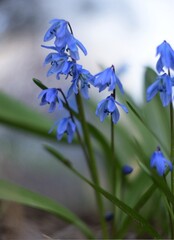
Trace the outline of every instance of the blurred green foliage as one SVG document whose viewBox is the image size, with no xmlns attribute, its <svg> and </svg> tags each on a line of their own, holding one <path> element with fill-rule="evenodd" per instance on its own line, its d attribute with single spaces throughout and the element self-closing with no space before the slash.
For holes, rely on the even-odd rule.
<svg viewBox="0 0 174 240">
<path fill-rule="evenodd" d="M 110 150 L 109 137 L 110 133 L 109 120 L 102 123 L 95 123 L 96 119 L 88 124 L 93 148 L 98 159 L 98 169 L 104 168 L 105 187 L 99 188 L 89 182 L 88 184 L 98 191 L 110 202 L 114 202 L 121 210 L 118 216 L 119 218 L 120 237 L 124 237 L 128 228 L 137 232 L 141 236 L 145 232 L 154 237 L 160 238 L 155 229 L 160 229 L 160 234 L 165 235 L 168 228 L 168 221 L 163 221 L 166 217 L 166 211 L 165 206 L 161 200 L 160 192 L 164 193 L 173 205 L 173 198 L 162 182 L 152 174 L 149 168 L 149 162 L 151 154 L 159 144 L 168 159 L 169 158 L 170 148 L 170 135 L 169 108 L 163 108 L 158 95 L 150 103 L 146 103 L 145 97 L 147 88 L 154 80 L 157 74 L 150 68 L 146 68 L 144 79 L 143 90 L 144 101 L 140 104 L 136 103 L 127 93 L 122 101 L 126 102 L 130 112 L 125 116 L 121 116 L 122 119 L 115 128 L 116 143 L 115 150 L 115 154 L 118 161 L 118 172 L 122 181 L 122 187 L 119 181 L 116 183 L 119 190 L 119 196 L 125 203 L 120 203 L 118 198 L 114 198 L 109 194 L 110 190 L 111 154 Z M 1 92 L 0 95 L 0 123 L 18 131 L 22 131 L 50 140 L 56 140 L 55 132 L 47 134 L 52 122 L 49 118 Z M 58 204 L 45 197 L 18 186 L 9 183 L 0 179 L 0 199 L 15 201 L 48 211 L 74 224 L 81 229 L 87 237 L 93 237 L 93 235 L 88 227 L 74 214 Z M 134 172 L 129 176 L 123 176 L 119 173 L 123 164 L 128 164 L 134 166 Z M 57 157 L 64 165 L 72 170 L 71 159 L 66 160 L 66 153 L 63 157 L 57 152 Z M 90 101 L 88 109 L 89 115 L 94 114 L 96 105 L 95 101 Z M 132 218 L 137 221 L 138 220 L 142 228 L 137 228 L 137 225 L 130 221 Z M 148 225 L 148 221 L 151 223 L 155 222 L 152 228 Z M 58 143 L 69 146 L 65 141 Z M 74 113 L 78 119 L 78 113 Z M 76 140 L 74 143 L 78 147 Z M 103 188 L 107 189 L 106 193 Z M 40 85 L 41 88 L 45 85 Z M 100 175 L 101 179 L 104 176 Z"/>
</svg>

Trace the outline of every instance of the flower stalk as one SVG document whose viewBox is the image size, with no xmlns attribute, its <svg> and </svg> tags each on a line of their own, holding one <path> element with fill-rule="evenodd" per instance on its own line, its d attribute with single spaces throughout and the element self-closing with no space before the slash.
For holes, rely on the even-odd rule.
<svg viewBox="0 0 174 240">
<path fill-rule="evenodd" d="M 112 192 L 113 196 L 116 196 L 116 179 L 117 175 L 116 177 L 117 166 L 115 156 L 115 138 L 114 125 L 115 125 L 112 119 L 112 116 L 111 118 L 111 149 L 112 157 L 111 161 L 112 165 Z M 112 224 L 112 232 L 111 230 L 112 237 L 114 237 L 116 233 L 116 207 L 113 203 L 113 210 L 114 218 Z M 116 91 L 114 88 L 112 95 L 115 100 L 116 95 Z"/>
<path fill-rule="evenodd" d="M 98 174 L 97 170 L 96 163 L 94 155 L 91 144 L 89 133 L 84 111 L 82 100 L 80 95 L 79 92 L 76 96 L 77 106 L 78 104 L 79 115 L 80 117 L 83 134 L 87 149 L 89 157 L 88 165 L 93 182 L 98 186 L 100 186 Z M 104 216 L 104 208 L 102 198 L 99 192 L 97 191 L 95 191 L 96 199 L 99 212 L 99 214 L 102 230 L 103 238 L 107 238 L 108 237 L 107 230 L 106 222 Z"/>
<path fill-rule="evenodd" d="M 174 163 L 174 114 L 173 105 L 171 101 L 170 106 L 170 120 L 171 136 L 171 148 L 170 157 L 173 165 Z M 174 173 L 172 170 L 171 175 L 171 191 L 174 196 Z M 172 223 L 171 228 L 171 239 L 174 239 L 174 218 L 173 220 L 171 216 L 171 218 L 173 221 L 170 222 L 172 222 L 171 225 Z M 172 212 L 174 212 L 174 208 L 172 206 Z"/>
</svg>

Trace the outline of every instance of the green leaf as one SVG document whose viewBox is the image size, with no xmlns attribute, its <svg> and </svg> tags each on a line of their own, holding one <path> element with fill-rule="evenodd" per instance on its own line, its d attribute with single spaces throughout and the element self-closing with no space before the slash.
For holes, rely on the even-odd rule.
<svg viewBox="0 0 174 240">
<path fill-rule="evenodd" d="M 146 191 L 140 198 L 133 208 L 136 212 L 139 212 L 141 208 L 145 205 L 152 195 L 156 189 L 156 185 L 154 184 L 150 186 Z M 129 216 L 127 216 L 118 232 L 117 233 L 118 238 L 122 239 L 125 233 L 126 233 L 129 226 L 132 220 L 133 219 Z"/>
<path fill-rule="evenodd" d="M 154 82 L 157 76 L 157 74 L 152 68 L 148 67 L 147 66 L 145 70 L 144 81 L 144 88 L 143 86 L 144 92 L 144 99 L 146 99 L 146 91 L 149 86 Z"/>
<path fill-rule="evenodd" d="M 95 184 L 91 182 L 70 165 L 66 166 L 72 171 L 80 178 L 88 184 L 98 192 L 102 194 L 105 198 L 109 200 L 113 203 L 134 220 L 138 223 L 143 230 L 148 233 L 153 237 L 159 239 L 161 239 L 161 237 L 156 231 L 148 222 L 147 220 L 146 220 L 139 214 L 133 209 L 120 200 L 116 197 L 112 195 L 108 192 L 102 188 Z M 56 154 L 57 151 L 51 147 L 47 147 L 46 150 L 59 160 L 60 160 L 59 156 L 61 155 L 58 153 Z M 70 161 L 66 159 L 66 163 Z"/>
<path fill-rule="evenodd" d="M 35 78 L 33 78 L 33 82 L 39 87 L 43 90 L 47 89 L 47 87 L 39 80 Z"/>
<path fill-rule="evenodd" d="M 174 209 L 174 197 L 170 190 L 168 186 L 162 177 L 158 176 L 156 173 L 156 171 L 154 174 L 150 172 L 148 168 L 141 162 L 140 161 L 138 162 L 140 166 L 148 176 L 152 179 L 154 183 L 164 194 L 171 203 L 173 206 Z"/>
<path fill-rule="evenodd" d="M 66 208 L 58 203 L 46 197 L 39 194 L 26 189 L 24 187 L 18 186 L 9 182 L 2 180 L 0 180 L 0 199 L 3 200 L 12 201 L 20 203 L 25 205 L 43 210 L 49 212 L 70 223 L 73 224 L 83 232 L 86 237 L 94 239 L 94 237 L 91 231 L 84 222 L 81 221 L 76 215 Z"/>
<path fill-rule="evenodd" d="M 53 124 L 54 123 L 45 116 L 32 109 L 19 101 L 13 98 L 12 98 L 1 92 L 0 93 L 0 104 L 1 102 L 0 111 L 0 123 L 16 129 L 24 130 L 33 134 L 37 135 L 51 139 L 56 139 L 56 135 L 54 133 L 52 134 L 48 134 L 48 132 L 50 128 Z"/>
<path fill-rule="evenodd" d="M 152 129 L 154 125 L 149 126 L 149 125 L 143 117 L 142 119 L 142 116 L 137 112 L 139 111 L 137 111 L 135 106 L 133 106 L 133 104 L 127 101 L 127 103 L 129 107 L 131 110 L 140 121 L 145 127 L 152 135 L 161 146 L 162 148 L 163 146 L 164 151 L 167 152 L 169 151 L 166 148 L 166 147 L 156 133 L 156 132 Z"/>
<path fill-rule="evenodd" d="M 53 148 L 47 145 L 43 145 L 45 149 L 46 150 L 50 153 L 52 153 L 50 154 L 56 157 L 56 159 L 57 159 L 63 163 L 65 165 L 70 168 L 71 166 L 72 168 L 72 165 L 70 161 L 68 160 L 60 153 Z"/>
</svg>

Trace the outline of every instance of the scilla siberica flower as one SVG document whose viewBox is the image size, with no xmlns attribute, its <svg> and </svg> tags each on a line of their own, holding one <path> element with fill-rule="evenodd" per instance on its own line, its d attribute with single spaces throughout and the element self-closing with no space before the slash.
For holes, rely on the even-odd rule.
<svg viewBox="0 0 174 240">
<path fill-rule="evenodd" d="M 156 51 L 156 55 L 160 55 L 160 56 L 157 62 L 156 67 L 156 68 L 159 73 L 164 71 L 164 68 L 171 69 L 173 69 L 174 71 L 174 52 L 170 45 L 170 44 L 165 41 L 162 42 L 164 43 L 162 43 L 158 46 Z"/>
<path fill-rule="evenodd" d="M 132 173 L 133 169 L 132 167 L 128 165 L 124 165 L 122 168 L 122 172 L 124 175 L 128 175 L 128 174 Z"/>
<path fill-rule="evenodd" d="M 64 134 L 67 134 L 68 142 L 69 143 L 71 143 L 74 136 L 74 134 L 76 130 L 76 126 L 75 124 L 70 117 L 67 117 L 63 118 L 60 122 L 56 122 L 54 126 L 50 129 L 49 133 L 51 133 L 55 126 L 56 125 L 58 125 L 57 130 L 57 139 L 60 140 L 61 140 Z"/>
<path fill-rule="evenodd" d="M 121 104 L 115 100 L 113 96 L 109 96 L 105 99 L 100 102 L 99 103 L 96 110 L 96 114 L 100 119 L 101 122 L 103 122 L 106 117 L 111 113 L 112 121 L 115 125 L 118 121 L 120 116 L 117 106 L 117 105 L 121 107 L 126 113 L 128 113 L 128 109 L 122 104 Z"/>
<path fill-rule="evenodd" d="M 73 62 L 72 61 L 68 61 L 69 56 L 65 53 L 49 53 L 45 59 L 45 60 L 44 64 L 48 64 L 51 63 L 51 67 L 48 72 L 47 74 L 47 78 L 48 77 L 53 74 L 56 74 L 56 77 L 59 81 L 60 77 L 60 74 L 67 75 L 67 77 L 73 64 Z"/>
<path fill-rule="evenodd" d="M 148 103 L 158 92 L 160 93 L 160 97 L 163 105 L 165 107 L 169 104 L 172 99 L 172 78 L 168 75 L 165 73 L 162 75 L 157 77 L 156 81 L 148 87 L 147 92 L 146 99 Z"/>
<path fill-rule="evenodd" d="M 172 163 L 164 157 L 163 153 L 161 152 L 160 147 L 157 147 L 157 150 L 152 154 L 150 162 L 150 167 L 153 168 L 155 167 L 157 171 L 158 175 L 163 176 L 165 173 L 168 167 L 169 168 L 171 172 L 173 169 Z"/>
<path fill-rule="evenodd" d="M 49 112 L 53 112 L 55 110 L 56 106 L 56 104 L 59 104 L 59 108 L 62 108 L 63 106 L 62 100 L 61 99 L 58 95 L 58 89 L 54 88 L 47 88 L 49 89 L 45 89 L 39 94 L 38 98 L 41 98 L 41 102 L 40 105 L 43 105 L 50 104 Z"/>
<path fill-rule="evenodd" d="M 52 24 L 51 26 L 46 33 L 44 37 L 44 41 L 48 41 L 54 38 L 55 36 L 55 42 L 54 40 L 55 47 L 49 47 L 51 48 L 58 51 L 59 53 L 68 52 L 70 53 L 71 58 L 75 60 L 79 60 L 79 56 L 78 49 L 79 47 L 85 55 L 87 55 L 87 51 L 86 49 L 80 41 L 75 38 L 69 30 L 68 25 L 70 24 L 66 21 L 61 19 L 53 19 L 53 20 L 49 22 Z M 47 47 L 45 46 L 44 46 L 42 47 Z"/>
<path fill-rule="evenodd" d="M 82 68 L 82 65 L 77 64 L 73 64 L 75 65 L 72 68 L 72 73 L 71 73 L 73 78 L 72 81 L 72 83 L 68 91 L 67 96 L 68 97 L 74 92 L 76 94 L 78 94 L 80 88 L 80 91 L 83 97 L 87 99 L 89 98 L 88 92 L 89 86 L 90 88 L 90 83 L 93 83 L 93 77 L 88 70 Z"/>
<path fill-rule="evenodd" d="M 107 68 L 103 71 L 99 73 L 94 76 L 94 86 L 99 88 L 100 93 L 103 90 L 108 87 L 108 90 L 111 91 L 115 89 L 117 84 L 122 94 L 124 93 L 124 91 L 121 83 L 119 79 L 116 75 L 115 71 L 114 66 L 110 66 L 112 67 Z"/>
</svg>

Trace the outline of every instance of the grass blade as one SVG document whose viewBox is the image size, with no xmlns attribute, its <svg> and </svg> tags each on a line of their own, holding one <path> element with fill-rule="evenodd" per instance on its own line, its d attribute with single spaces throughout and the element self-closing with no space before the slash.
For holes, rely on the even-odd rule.
<svg viewBox="0 0 174 240">
<path fill-rule="evenodd" d="M 76 215 L 66 208 L 58 203 L 46 197 L 39 194 L 26 189 L 25 188 L 11 183 L 3 180 L 0 180 L 0 199 L 3 200 L 12 201 L 20 203 L 29 206 L 49 212 L 70 223 L 73 224 L 83 232 L 86 237 L 94 239 L 94 237 L 91 231 L 84 222 L 81 221 Z"/>
</svg>

